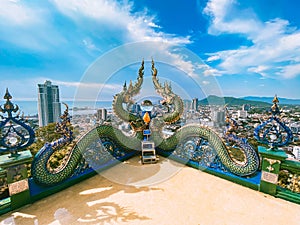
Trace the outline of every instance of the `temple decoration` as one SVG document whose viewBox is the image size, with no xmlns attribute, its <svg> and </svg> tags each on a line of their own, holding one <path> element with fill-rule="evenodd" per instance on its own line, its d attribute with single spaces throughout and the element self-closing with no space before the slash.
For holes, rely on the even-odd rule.
<svg viewBox="0 0 300 225">
<path fill-rule="evenodd" d="M 12 210 L 20 207 L 30 202 L 30 193 L 29 189 L 27 165 L 31 163 L 32 157 L 30 150 L 26 150 L 26 147 L 30 146 L 34 142 L 35 136 L 33 129 L 29 125 L 24 117 L 20 115 L 19 106 L 11 102 L 12 97 L 7 88 L 4 97 L 6 101 L 3 105 L 0 106 L 1 119 L 0 124 L 0 152 L 4 154 L 0 154 L 0 169 L 2 176 L 5 174 L 6 178 L 2 180 L 0 184 L 1 194 L 3 196 L 7 195 L 10 199 L 10 206 Z"/>
<path fill-rule="evenodd" d="M 256 127 L 254 131 L 254 137 L 260 142 L 266 144 L 270 146 L 270 150 L 274 150 L 280 147 L 284 146 L 288 144 L 292 141 L 293 137 L 292 131 L 291 131 L 289 127 L 285 125 L 280 116 L 281 112 L 278 105 L 279 101 L 277 97 L 277 95 L 276 94 L 273 100 L 273 104 L 270 109 L 270 115 L 268 119 L 264 122 Z"/>
<path fill-rule="evenodd" d="M 4 97 L 6 101 L 3 106 L 0 106 L 0 112 L 3 114 L 7 114 L 7 116 L 1 115 L 0 128 L 0 152 L 10 152 L 12 156 L 18 156 L 18 150 L 24 149 L 32 144 L 34 140 L 35 136 L 33 129 L 27 124 L 23 116 L 20 117 L 19 106 L 12 103 L 11 101 L 12 97 L 7 88 Z"/>
<path fill-rule="evenodd" d="M 61 134 L 62 135 L 67 139 L 72 140 L 73 138 L 73 133 L 70 128 L 71 125 L 70 118 L 68 110 L 69 108 L 67 104 L 65 103 L 61 103 L 64 104 L 66 108 L 63 114 L 63 115 L 60 116 L 61 121 L 56 123 L 56 132 Z"/>
<path fill-rule="evenodd" d="M 237 163 L 244 163 L 246 162 L 248 157 L 246 154 L 248 154 L 247 151 L 241 151 L 241 149 L 248 149 L 250 153 L 251 152 L 255 152 L 254 148 L 251 146 L 246 138 L 237 136 L 237 131 L 239 127 L 238 123 L 237 122 L 230 114 L 226 106 L 225 107 L 225 121 L 226 125 L 224 135 L 223 137 L 226 144 L 229 150 L 228 151 L 231 156 L 232 160 L 233 160 Z M 253 155 L 252 160 L 258 162 L 259 160 L 257 155 Z"/>
<path fill-rule="evenodd" d="M 115 115 L 119 117 L 121 120 L 130 124 L 133 132 L 129 135 L 125 133 L 111 124 L 102 124 L 92 129 L 79 139 L 73 147 L 63 165 L 57 171 L 50 171 L 47 165 L 50 157 L 58 149 L 53 147 L 62 143 L 66 143 L 67 138 L 65 134 L 58 140 L 47 144 L 36 154 L 32 164 L 31 171 L 33 177 L 36 183 L 49 186 L 62 182 L 72 176 L 77 169 L 83 158 L 87 161 L 89 165 L 96 168 L 100 163 L 104 164 L 113 157 L 119 160 L 129 155 L 133 155 L 138 151 L 142 151 L 141 144 L 145 139 L 151 142 L 159 154 L 166 155 L 174 154 L 199 163 L 199 166 L 211 164 L 216 159 L 227 171 L 240 176 L 247 176 L 256 173 L 259 167 L 259 162 L 257 154 L 243 139 L 236 139 L 240 142 L 238 146 L 243 153 L 244 157 L 243 161 L 236 161 L 230 153 L 230 150 L 222 138 L 210 128 L 196 124 L 188 124 L 183 126 L 167 137 L 163 132 L 164 126 L 178 121 L 184 112 L 184 107 L 182 99 L 176 94 L 173 91 L 170 84 L 166 82 L 162 85 L 157 78 L 158 73 L 152 58 L 152 82 L 157 93 L 163 98 L 162 103 L 169 108 L 168 112 L 162 115 L 155 114 L 153 106 L 150 100 L 145 100 L 141 107 L 143 113 L 132 113 L 129 109 L 131 104 L 136 104 L 133 97 L 139 93 L 143 82 L 144 70 L 144 60 L 143 60 L 138 73 L 137 82 L 130 81 L 129 86 L 125 82 L 121 92 L 116 94 L 113 101 L 112 106 Z M 228 139 L 233 134 L 228 128 Z M 65 125 L 59 125 L 61 131 Z"/>
</svg>

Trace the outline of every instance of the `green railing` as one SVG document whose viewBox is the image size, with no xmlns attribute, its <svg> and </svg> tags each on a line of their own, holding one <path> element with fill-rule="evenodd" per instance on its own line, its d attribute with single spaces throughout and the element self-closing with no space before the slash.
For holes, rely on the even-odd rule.
<svg viewBox="0 0 300 225">
<path fill-rule="evenodd" d="M 279 197 L 299 204 L 300 202 L 300 161 L 285 160 L 281 163 L 278 180 L 278 185 L 276 197 Z"/>
<path fill-rule="evenodd" d="M 287 154 L 283 151 L 278 149 L 274 150 L 270 150 L 260 146 L 259 145 L 258 149 L 262 159 L 262 173 L 260 185 L 260 191 L 264 192 L 283 199 L 296 203 L 300 204 L 300 161 L 287 160 Z"/>
</svg>

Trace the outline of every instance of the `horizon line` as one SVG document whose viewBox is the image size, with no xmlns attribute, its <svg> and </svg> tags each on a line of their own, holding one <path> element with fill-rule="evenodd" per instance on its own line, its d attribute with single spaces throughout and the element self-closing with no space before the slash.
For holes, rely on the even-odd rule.
<svg viewBox="0 0 300 225">
<path fill-rule="evenodd" d="M 74 100 L 74 98 L 62 98 L 60 102 L 67 101 L 80 102 L 97 101 L 113 101 L 113 97 L 112 99 L 102 99 L 104 100 L 99 99 L 95 100 L 96 99 L 78 99 Z M 207 97 L 212 96 L 221 97 L 219 98 L 231 97 L 239 99 L 242 99 L 247 97 L 264 98 L 274 98 L 275 94 L 274 96 L 254 96 L 250 95 L 241 97 L 231 96 L 219 96 L 211 94 L 203 98 L 199 99 L 200 100 L 206 99 Z M 36 98 L 15 98 L 11 101 L 38 101 L 38 99 Z M 282 97 L 277 95 L 278 98 L 281 99 L 298 100 L 300 100 L 300 98 L 296 98 Z M 185 100 L 190 100 L 194 99 L 192 98 L 190 99 L 182 99 Z M 193 97 L 195 98 L 199 98 L 197 97 Z"/>
</svg>

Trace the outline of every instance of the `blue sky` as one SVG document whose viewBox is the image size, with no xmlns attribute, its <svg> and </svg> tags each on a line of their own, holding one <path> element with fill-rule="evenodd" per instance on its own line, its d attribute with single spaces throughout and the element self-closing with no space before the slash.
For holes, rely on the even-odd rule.
<svg viewBox="0 0 300 225">
<path fill-rule="evenodd" d="M 161 81 L 172 82 L 173 89 L 185 98 L 202 98 L 209 94 L 238 97 L 249 96 L 275 96 L 290 98 L 300 98 L 299 86 L 300 82 L 300 18 L 299 14 L 300 2 L 296 0 L 188 0 L 137 0 L 133 1 L 101 0 L 47 0 L 43 1 L 29 0 L 0 0 L 0 83 L 3 95 L 7 86 L 15 99 L 37 99 L 37 83 L 42 83 L 46 80 L 50 80 L 55 84 L 59 85 L 62 99 L 110 100 L 114 94 L 120 91 L 125 80 L 135 79 L 142 57 L 146 60 L 145 77 L 150 81 L 151 69 L 151 56 L 155 60 Z M 153 91 L 149 82 L 145 82 L 145 95 L 151 95 Z"/>
</svg>

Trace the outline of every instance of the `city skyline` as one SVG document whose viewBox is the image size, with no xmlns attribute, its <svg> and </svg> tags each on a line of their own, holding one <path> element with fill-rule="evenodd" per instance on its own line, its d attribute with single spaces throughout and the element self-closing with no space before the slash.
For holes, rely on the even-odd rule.
<svg viewBox="0 0 300 225">
<path fill-rule="evenodd" d="M 74 0 L 64 1 L 51 0 L 40 2 L 33 1 L 5 0 L 0 2 L 0 26 L 1 36 L 0 69 L 1 79 L 0 84 L 4 91 L 7 86 L 16 100 L 37 100 L 37 84 L 49 80 L 60 87 L 62 100 L 83 100 L 112 100 L 113 95 L 120 91 L 124 81 L 135 80 L 142 58 L 145 57 L 145 77 L 151 77 L 151 56 L 153 56 L 160 75 L 167 81 L 175 80 L 174 89 L 182 96 L 201 99 L 210 94 L 238 97 L 251 96 L 278 96 L 284 98 L 300 99 L 296 90 L 300 83 L 300 18 L 296 9 L 300 6 L 297 0 L 277 1 L 264 0 L 244 1 L 224 0 L 194 1 L 188 2 L 181 0 L 175 1 L 152 2 L 144 0 L 123 2 L 95 0 L 79 2 Z M 95 80 L 85 80 L 86 73 L 93 63 L 115 49 L 128 44 L 148 41 L 158 43 L 152 47 L 158 52 L 153 53 L 146 47 L 124 64 L 116 68 L 113 74 L 106 74 L 99 70 L 98 76 L 107 77 L 99 82 Z M 202 64 L 193 62 L 180 52 L 172 51 L 178 46 L 185 48 L 196 55 L 202 60 Z M 216 93 L 205 87 L 213 81 L 219 89 Z M 87 95 L 75 98 L 79 88 L 85 88 Z M 193 80 L 199 79 L 200 92 L 192 86 Z M 153 89 L 146 87 L 146 95 L 150 95 Z"/>
</svg>

